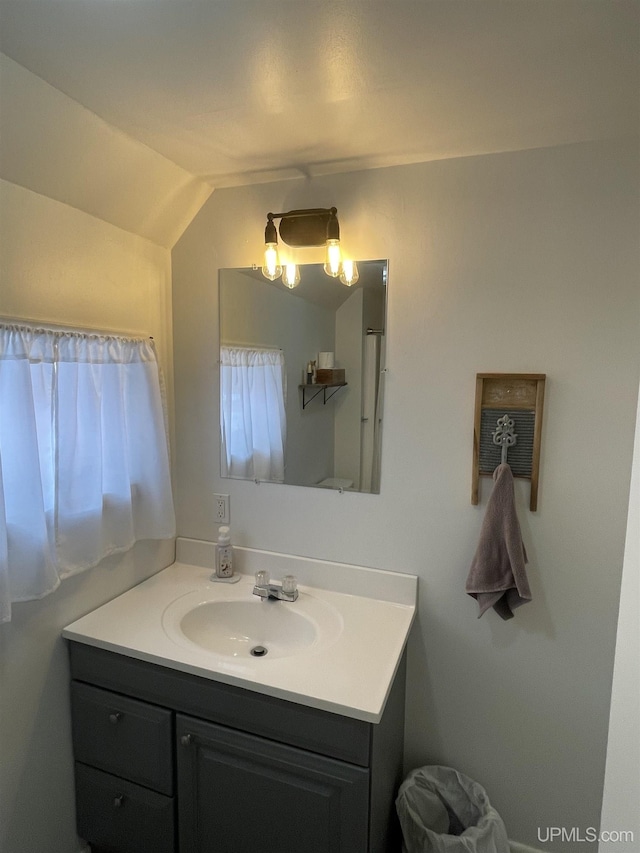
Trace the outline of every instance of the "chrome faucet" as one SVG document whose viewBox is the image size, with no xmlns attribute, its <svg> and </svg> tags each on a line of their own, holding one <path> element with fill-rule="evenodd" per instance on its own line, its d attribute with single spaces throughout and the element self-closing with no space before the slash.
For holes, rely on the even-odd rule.
<svg viewBox="0 0 640 853">
<path fill-rule="evenodd" d="M 272 600 L 280 600 L 290 602 L 295 601 L 298 597 L 297 581 L 293 575 L 285 575 L 280 583 L 270 581 L 270 577 L 268 571 L 259 571 L 255 573 L 255 584 L 253 590 L 253 594 L 261 597 L 263 601 Z"/>
</svg>

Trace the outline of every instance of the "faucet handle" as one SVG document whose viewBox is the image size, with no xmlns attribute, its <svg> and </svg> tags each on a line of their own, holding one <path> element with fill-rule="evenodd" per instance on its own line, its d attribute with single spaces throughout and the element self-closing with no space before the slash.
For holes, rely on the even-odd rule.
<svg viewBox="0 0 640 853">
<path fill-rule="evenodd" d="M 282 578 L 282 591 L 287 594 L 294 594 L 297 590 L 297 581 L 295 576 L 291 575 L 287 575 Z"/>
<path fill-rule="evenodd" d="M 269 584 L 270 580 L 270 576 L 269 572 L 265 570 L 255 572 L 255 582 L 256 586 L 265 587 Z"/>
</svg>

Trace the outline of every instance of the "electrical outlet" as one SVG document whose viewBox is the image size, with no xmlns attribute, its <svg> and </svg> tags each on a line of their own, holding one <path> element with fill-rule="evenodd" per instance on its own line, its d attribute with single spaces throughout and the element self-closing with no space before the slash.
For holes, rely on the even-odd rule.
<svg viewBox="0 0 640 853">
<path fill-rule="evenodd" d="M 229 524 L 230 520 L 229 495 L 219 494 L 214 494 L 214 521 L 219 524 Z"/>
</svg>

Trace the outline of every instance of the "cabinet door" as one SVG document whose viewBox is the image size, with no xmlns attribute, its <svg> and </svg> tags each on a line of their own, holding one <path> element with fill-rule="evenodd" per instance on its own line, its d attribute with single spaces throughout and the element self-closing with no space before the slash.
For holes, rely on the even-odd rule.
<svg viewBox="0 0 640 853">
<path fill-rule="evenodd" d="M 209 723 L 178 715 L 176 719 L 180 849 L 192 853 L 350 853 L 366 853 L 368 840 L 369 770 Z"/>
</svg>

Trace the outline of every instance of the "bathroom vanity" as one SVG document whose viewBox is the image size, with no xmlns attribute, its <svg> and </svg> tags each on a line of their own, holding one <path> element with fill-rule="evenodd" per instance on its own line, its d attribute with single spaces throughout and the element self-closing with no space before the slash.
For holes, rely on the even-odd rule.
<svg viewBox="0 0 640 853">
<path fill-rule="evenodd" d="M 93 853 L 340 853 L 386 853 L 401 850 L 394 801 L 402 776 L 406 640 L 415 608 L 415 578 L 382 572 L 378 588 L 357 566 L 356 586 L 365 578 L 377 599 L 301 585 L 297 617 L 310 619 L 317 633 L 301 647 L 301 633 L 290 627 L 278 650 L 274 636 L 273 658 L 252 659 L 245 650 L 218 655 L 218 628 L 212 638 L 180 639 L 179 627 L 195 608 L 224 622 L 227 603 L 241 603 L 249 618 L 271 613 L 287 626 L 285 611 L 298 603 L 262 602 L 251 595 L 252 579 L 250 573 L 234 586 L 209 583 L 210 568 L 178 563 L 65 629 L 69 642 L 78 835 L 90 842 Z M 239 558 L 245 568 L 281 555 L 248 552 Z M 405 585 L 397 601 L 387 600 L 396 580 Z M 303 564 L 295 566 L 300 580 L 309 580 Z M 261 637 L 268 649 L 271 635 L 268 626 Z M 319 570 L 318 561 L 309 561 L 311 574 Z M 329 611 L 339 616 L 337 633 Z M 323 574 L 324 583 L 331 581 L 331 568 Z M 339 566 L 342 587 L 347 567 Z M 223 609 L 201 609 L 220 604 Z M 215 646 L 203 651 L 201 643 Z"/>
</svg>

